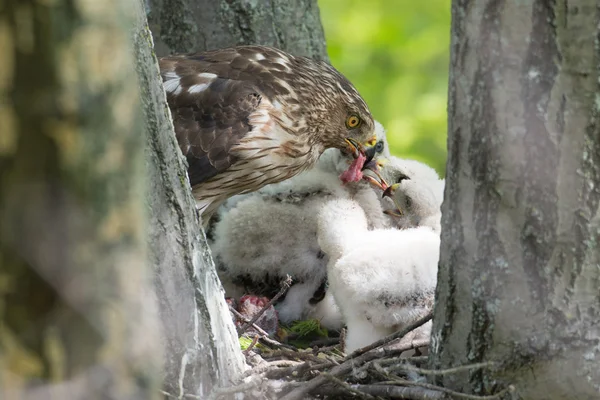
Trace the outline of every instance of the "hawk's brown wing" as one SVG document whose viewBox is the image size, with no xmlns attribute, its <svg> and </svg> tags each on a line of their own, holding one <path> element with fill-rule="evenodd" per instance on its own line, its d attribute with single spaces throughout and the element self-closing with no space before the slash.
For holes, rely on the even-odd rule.
<svg viewBox="0 0 600 400">
<path fill-rule="evenodd" d="M 204 92 L 191 94 L 169 95 L 170 99 L 169 104 L 173 118 L 174 127 L 179 145 L 188 162 L 188 173 L 192 187 L 207 180 L 230 167 L 236 160 L 231 148 L 239 142 L 252 128 L 247 117 L 256 109 L 262 99 L 259 94 L 245 87 L 239 82 L 217 78 Z"/>
<path fill-rule="evenodd" d="M 269 96 L 286 90 L 276 83 L 275 77 L 280 75 L 282 66 L 278 64 L 274 67 L 270 60 L 280 55 L 271 49 L 256 47 L 225 49 L 182 56 L 165 57 L 160 60 L 160 67 L 179 145 L 189 164 L 188 172 L 192 187 L 205 181 L 230 167 L 236 160 L 230 149 L 253 129 L 248 117 L 259 105 L 263 95 Z M 257 61 L 257 52 L 267 58 Z"/>
</svg>

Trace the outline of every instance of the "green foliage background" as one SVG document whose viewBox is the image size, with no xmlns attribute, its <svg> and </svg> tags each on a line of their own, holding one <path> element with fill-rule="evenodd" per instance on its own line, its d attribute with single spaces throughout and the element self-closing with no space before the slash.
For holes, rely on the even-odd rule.
<svg viewBox="0 0 600 400">
<path fill-rule="evenodd" d="M 447 134 L 446 113 L 450 29 L 450 0 L 318 0 L 326 36 L 328 49 L 332 64 L 354 84 L 367 102 L 375 118 L 382 123 L 387 130 L 392 153 L 400 157 L 417 159 L 428 163 L 444 176 L 446 157 L 446 140 Z"/>
</svg>

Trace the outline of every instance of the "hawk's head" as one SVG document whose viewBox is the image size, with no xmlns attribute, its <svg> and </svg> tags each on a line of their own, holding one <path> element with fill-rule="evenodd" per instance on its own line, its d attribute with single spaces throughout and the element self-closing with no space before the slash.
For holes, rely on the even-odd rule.
<svg viewBox="0 0 600 400">
<path fill-rule="evenodd" d="M 297 101 L 299 108 L 304 109 L 305 128 L 315 140 L 315 144 L 328 148 L 334 147 L 356 156 L 359 151 L 365 151 L 368 161 L 374 156 L 377 139 L 374 120 L 366 103 L 353 85 L 338 71 L 326 62 L 317 61 L 303 57 L 288 56 L 287 62 L 280 58 L 289 68 L 289 74 L 281 75 L 276 73 L 273 78 L 281 84 L 285 81 L 292 90 L 289 94 L 286 103 L 290 103 L 290 109 Z"/>
</svg>

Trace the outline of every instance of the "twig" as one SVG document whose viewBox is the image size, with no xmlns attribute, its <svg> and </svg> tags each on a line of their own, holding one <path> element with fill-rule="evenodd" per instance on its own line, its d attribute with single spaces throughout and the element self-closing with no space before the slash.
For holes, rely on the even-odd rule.
<svg viewBox="0 0 600 400">
<path fill-rule="evenodd" d="M 308 347 L 314 348 L 317 347 L 317 348 L 325 346 L 332 346 L 339 345 L 340 343 L 340 339 L 339 337 L 335 338 L 336 337 L 332 338 L 325 338 L 316 340 L 310 343 Z"/>
<path fill-rule="evenodd" d="M 473 369 L 490 368 L 494 367 L 497 364 L 492 361 L 459 366 L 451 368 L 435 370 L 419 368 L 412 365 L 406 363 L 401 359 L 396 359 L 397 361 L 401 361 L 401 363 L 397 365 L 393 365 L 388 368 L 393 371 L 399 370 L 403 370 L 415 372 L 424 375 L 432 375 L 436 376 L 440 375 L 444 375 L 466 371 Z M 387 365 L 389 360 L 385 360 Z"/>
<path fill-rule="evenodd" d="M 400 345 L 395 345 L 391 348 L 386 348 L 386 356 L 391 356 L 396 354 L 400 355 L 408 350 L 412 350 L 417 349 L 423 347 L 427 347 L 431 344 L 429 339 L 420 339 L 418 340 L 414 340 L 408 343 Z M 422 356 L 426 358 L 428 356 Z"/>
<path fill-rule="evenodd" d="M 277 361 L 266 362 L 250 370 L 244 372 L 241 378 L 242 380 L 250 376 L 254 375 L 258 375 L 268 371 L 270 369 L 276 369 L 282 367 L 295 367 L 304 363 L 296 361 L 288 360 L 275 360 Z"/>
<path fill-rule="evenodd" d="M 263 354 L 262 357 L 266 360 L 278 357 L 285 357 L 311 361 L 319 363 L 326 362 L 333 362 L 339 364 L 334 360 L 321 358 L 315 355 L 311 352 L 305 352 L 293 351 L 283 349 L 277 350 L 272 352 Z"/>
<path fill-rule="evenodd" d="M 340 346 L 339 339 L 335 338 L 335 342 L 331 342 L 334 344 L 329 345 L 325 345 L 325 344 L 321 345 L 321 347 L 315 345 L 310 347 L 312 347 L 313 354 L 323 353 L 326 352 L 335 350 L 340 352 L 339 348 Z"/>
<path fill-rule="evenodd" d="M 243 353 L 245 356 L 249 355 L 249 353 L 257 343 L 259 339 L 259 335 L 255 335 L 251 343 L 246 350 L 243 351 Z"/>
<path fill-rule="evenodd" d="M 422 339 L 424 340 L 413 341 L 396 347 L 392 349 L 386 348 L 381 349 L 383 353 L 383 357 L 392 357 L 394 358 L 390 358 L 380 359 L 378 361 L 381 365 L 388 364 L 393 364 L 399 362 L 405 362 L 410 360 L 415 359 L 415 362 L 422 362 L 427 360 L 427 356 L 414 357 L 406 358 L 394 357 L 396 355 L 400 355 L 406 351 L 410 350 L 415 348 L 422 347 L 429 344 L 429 339 Z M 371 361 L 353 371 L 354 376 L 360 376 L 360 374 L 364 374 L 371 365 Z"/>
<path fill-rule="evenodd" d="M 340 332 L 339 338 L 340 342 L 339 341 L 340 347 L 340 349 L 344 350 L 346 346 L 346 340 L 347 332 L 347 328 L 343 328 Z"/>
<path fill-rule="evenodd" d="M 291 351 L 295 351 L 296 349 L 295 347 L 285 344 L 281 343 L 274 339 L 269 337 L 270 336 L 263 336 L 259 339 L 272 346 L 275 346 L 283 349 L 287 349 Z"/>
<path fill-rule="evenodd" d="M 513 385 L 510 385 L 506 388 L 495 394 L 491 395 L 474 395 L 458 392 L 439 386 L 431 384 L 421 382 L 411 381 L 395 377 L 393 380 L 394 384 L 398 385 L 407 386 L 415 386 L 427 389 L 443 392 L 457 398 L 465 399 L 470 400 L 495 400 L 501 398 L 505 394 L 509 392 L 513 392 L 515 389 Z"/>
<path fill-rule="evenodd" d="M 271 299 L 267 303 L 250 321 L 246 323 L 237 330 L 238 335 L 241 335 L 261 317 L 267 309 L 273 305 L 289 288 L 291 286 L 292 280 L 291 276 L 287 275 L 285 280 L 281 284 L 282 286 L 279 292 Z"/>
<path fill-rule="evenodd" d="M 428 322 L 432 318 L 433 314 L 432 311 L 425 316 L 411 324 L 403 329 L 392 334 L 369 345 L 362 348 L 356 350 L 352 353 L 347 356 L 347 360 L 348 359 L 354 358 L 372 350 L 388 343 L 392 341 L 403 337 L 410 332 Z"/>
<path fill-rule="evenodd" d="M 347 392 L 351 393 L 357 397 L 363 399 L 374 399 L 374 396 L 368 393 L 363 392 L 358 390 L 354 388 L 350 385 L 334 376 L 327 373 L 322 373 L 321 376 L 343 389 L 346 393 Z"/>
<path fill-rule="evenodd" d="M 417 364 L 429 361 L 428 360 L 428 356 L 413 356 L 411 357 L 407 357 L 406 359 L 402 359 L 405 360 L 408 362 L 412 362 L 416 364 Z"/>
<path fill-rule="evenodd" d="M 390 374 L 387 370 L 382 367 L 382 361 L 388 361 L 386 360 L 381 360 L 377 361 L 377 360 L 369 364 L 370 367 L 374 367 L 372 368 L 377 372 L 384 378 L 389 380 L 393 382 L 397 382 L 400 378 L 397 376 Z"/>
<path fill-rule="evenodd" d="M 230 305 L 229 306 L 229 310 L 239 319 L 245 323 L 249 323 L 251 320 L 240 313 L 234 308 Z M 270 335 L 259 326 L 253 322 L 252 327 L 257 330 L 257 332 L 261 334 L 262 335 L 266 336 Z"/>
<path fill-rule="evenodd" d="M 253 322 L 252 327 L 261 335 L 259 339 L 271 345 L 290 349 L 294 350 L 295 348 L 291 346 L 281 343 L 274 339 L 269 337 L 269 334 L 265 331 L 259 326 Z M 236 310 L 230 305 L 229 308 L 234 315 L 245 323 L 249 323 L 251 320 L 247 318 Z"/>
<path fill-rule="evenodd" d="M 417 382 L 411 382 L 406 385 L 411 386 L 415 386 L 422 387 L 427 389 L 436 390 L 446 393 L 454 397 L 470 400 L 493 400 L 500 399 L 504 394 L 515 391 L 515 387 L 512 385 L 510 385 L 504 389 L 492 395 L 473 395 L 454 391 L 443 387 L 425 383 Z"/>
<path fill-rule="evenodd" d="M 375 396 L 391 398 L 418 400 L 441 400 L 447 398 L 446 394 L 440 391 L 413 387 L 406 387 L 378 384 L 366 385 L 354 384 L 349 386 L 359 391 L 365 393 Z"/>
<path fill-rule="evenodd" d="M 337 364 L 332 362 L 314 363 L 310 361 L 306 361 L 293 367 L 277 369 L 266 372 L 266 377 L 270 379 L 278 379 L 294 377 L 294 379 L 298 379 L 307 373 L 311 372 L 315 372 L 336 366 Z"/>
</svg>

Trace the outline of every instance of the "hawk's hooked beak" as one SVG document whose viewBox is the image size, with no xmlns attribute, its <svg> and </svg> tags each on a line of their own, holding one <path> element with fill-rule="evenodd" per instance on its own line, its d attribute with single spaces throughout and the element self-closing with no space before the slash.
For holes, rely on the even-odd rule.
<svg viewBox="0 0 600 400">
<path fill-rule="evenodd" d="M 351 153 L 355 159 L 362 153 L 366 157 L 365 164 L 370 162 L 374 157 L 376 153 L 376 140 L 371 140 L 364 145 L 360 144 L 355 140 L 351 138 L 344 138 L 348 146 L 349 153 Z"/>
<path fill-rule="evenodd" d="M 364 153 L 366 157 L 365 166 L 368 162 L 369 164 L 373 159 L 376 153 L 376 147 L 375 145 L 371 145 L 373 146 L 366 147 L 364 151 Z"/>
<path fill-rule="evenodd" d="M 348 144 L 348 148 L 349 152 L 355 159 L 362 153 L 364 154 L 364 150 L 362 146 L 355 140 L 351 138 L 345 138 L 346 143 Z"/>
</svg>

